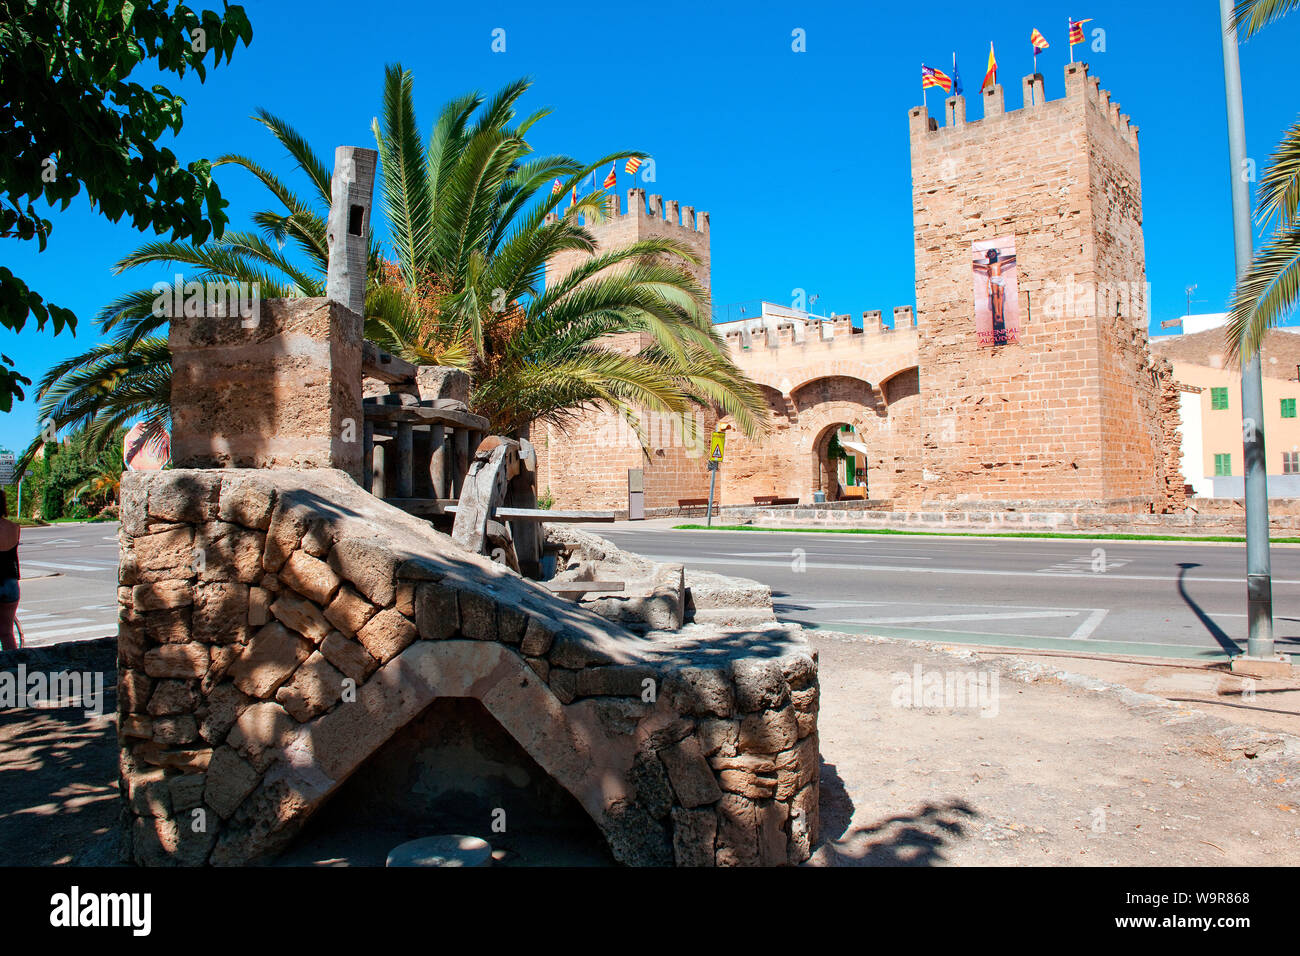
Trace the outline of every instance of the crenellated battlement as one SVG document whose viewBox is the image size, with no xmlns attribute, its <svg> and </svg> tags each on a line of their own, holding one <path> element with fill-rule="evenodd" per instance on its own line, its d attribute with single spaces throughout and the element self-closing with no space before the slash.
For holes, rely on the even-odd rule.
<svg viewBox="0 0 1300 956">
<path fill-rule="evenodd" d="M 915 322 L 912 306 L 900 306 L 893 309 L 894 321 L 892 326 L 885 324 L 881 310 L 866 311 L 862 313 L 862 328 L 854 328 L 850 314 L 834 315 L 826 319 L 810 318 L 801 321 L 789 320 L 770 322 L 762 325 L 760 320 L 725 331 L 722 337 L 731 351 L 747 351 L 757 348 L 778 349 L 784 347 L 804 347 L 815 344 L 832 347 L 835 343 L 862 346 L 870 339 L 892 337 L 897 331 L 914 330 Z"/>
<path fill-rule="evenodd" d="M 589 225 L 595 228 L 606 228 L 625 220 L 644 222 L 677 227 L 686 231 L 708 235 L 710 226 L 710 214 L 706 211 L 697 212 L 693 206 L 683 205 L 676 200 L 665 201 L 660 194 L 652 194 L 647 198 L 645 190 L 639 187 L 632 187 L 627 194 L 627 208 L 624 212 L 620 196 L 610 193 L 606 200 L 606 221 Z M 553 212 L 546 216 L 547 222 L 557 221 L 559 213 Z"/>
<path fill-rule="evenodd" d="M 983 129 L 987 124 L 1007 118 L 1026 118 L 1041 110 L 1067 111 L 1076 110 L 1081 102 L 1085 103 L 1107 122 L 1122 142 L 1137 152 L 1139 127 L 1131 122 L 1128 115 L 1121 112 L 1120 103 L 1112 101 L 1110 91 L 1101 89 L 1099 79 L 1089 75 L 1087 63 L 1065 63 L 1064 72 L 1066 96 L 1052 101 L 1046 98 L 1043 74 L 1033 74 L 1022 78 L 1022 107 L 1018 110 L 1006 111 L 1004 89 L 999 83 L 978 94 L 983 103 L 983 118 L 979 120 L 966 120 L 966 98 L 961 95 L 950 97 L 945 101 L 945 125 L 941 126 L 937 119 L 930 117 L 926 106 L 913 107 L 908 114 L 911 138 L 934 136 L 940 138 L 963 135 L 966 130 Z"/>
</svg>

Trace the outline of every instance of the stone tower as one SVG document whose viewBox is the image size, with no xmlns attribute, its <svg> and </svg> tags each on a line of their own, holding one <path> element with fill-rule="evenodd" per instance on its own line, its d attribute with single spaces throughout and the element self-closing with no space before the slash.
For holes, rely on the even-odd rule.
<svg viewBox="0 0 1300 956">
<path fill-rule="evenodd" d="M 676 507 L 679 499 L 704 497 L 708 494 L 707 442 L 714 423 L 710 415 L 698 423 L 702 434 L 688 443 L 665 416 L 644 416 L 650 445 L 648 457 L 633 432 L 613 414 L 593 411 L 575 418 L 562 429 L 536 423 L 531 431 L 538 457 L 538 486 L 544 495 L 549 488 L 557 507 L 576 506 L 617 510 L 628 506 L 628 470 L 643 470 L 645 508 Z M 628 210 L 622 211 L 618 195 L 609 196 L 606 221 L 586 225 L 596 241 L 598 254 L 650 237 L 670 237 L 686 245 L 699 261 L 681 263 L 703 287 L 706 304 L 711 290 L 709 214 L 651 194 L 648 201 L 642 188 L 628 190 Z M 584 252 L 566 250 L 547 263 L 546 285 L 551 288 L 590 256 Z M 652 343 L 649 334 L 634 333 L 610 337 L 606 346 L 633 354 Z"/>
<path fill-rule="evenodd" d="M 1149 355 L 1138 130 L 1081 62 L 1065 66 L 1065 99 L 1046 101 L 1041 74 L 1023 78 L 1023 109 L 1006 112 L 1002 86 L 983 91 L 983 119 L 967 122 L 964 97 L 949 98 L 943 128 L 920 106 L 910 112 L 923 458 L 922 498 L 939 500 L 1034 501 L 1066 500 L 1120 509 L 1163 510 L 1168 465 L 1160 399 L 1162 370 Z M 988 262 L 981 280 L 975 266 L 992 240 L 1014 240 L 1014 282 L 991 283 Z M 999 284 L 1003 308 L 1018 310 L 1018 330 L 1005 345 L 998 332 L 977 334 L 977 300 L 986 317 L 1000 314 L 992 293 Z"/>
</svg>

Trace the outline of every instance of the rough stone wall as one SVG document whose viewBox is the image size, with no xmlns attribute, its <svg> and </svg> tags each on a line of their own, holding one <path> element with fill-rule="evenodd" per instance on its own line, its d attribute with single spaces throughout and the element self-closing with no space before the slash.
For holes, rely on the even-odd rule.
<svg viewBox="0 0 1300 956">
<path fill-rule="evenodd" d="M 274 856 L 291 842 L 306 821 L 365 760 L 439 698 L 474 698 L 588 812 L 619 861 L 630 864 L 757 865 L 797 863 L 808 857 L 818 829 L 817 665 L 805 641 L 792 632 L 634 635 L 453 544 L 428 525 L 366 494 L 339 471 L 178 470 L 124 475 L 122 489 L 118 703 L 126 857 L 145 865 L 242 864 Z"/>
<path fill-rule="evenodd" d="M 172 355 L 172 460 L 177 467 L 340 468 L 360 481 L 362 450 L 361 359 L 362 319 L 341 305 L 321 298 L 262 300 L 258 324 L 246 328 L 237 316 L 208 316 L 177 318 L 170 323 L 169 344 Z"/>
<path fill-rule="evenodd" d="M 1085 64 L 1066 65 L 1066 98 L 1052 102 L 1038 95 L 1035 104 L 1007 114 L 1000 87 L 984 95 L 985 118 L 965 123 L 963 100 L 946 128 L 932 130 L 926 109 L 916 107 L 910 116 L 924 455 L 924 496 L 933 499 L 1077 498 L 1104 502 L 1140 496 L 1150 502 L 1163 493 L 1163 449 L 1142 417 L 1159 403 L 1145 360 L 1145 334 L 1134 335 L 1134 325 L 1145 306 L 1137 132 L 1089 77 Z M 1007 235 L 1016 237 L 1021 327 L 1019 344 L 981 348 L 976 344 L 971 269 L 971 243 Z"/>
</svg>

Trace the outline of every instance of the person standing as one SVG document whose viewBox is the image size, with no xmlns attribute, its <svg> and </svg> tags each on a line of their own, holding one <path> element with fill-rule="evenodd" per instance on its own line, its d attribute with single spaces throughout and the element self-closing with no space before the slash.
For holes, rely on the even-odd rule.
<svg viewBox="0 0 1300 956">
<path fill-rule="evenodd" d="M 15 650 L 19 647 L 14 631 L 20 593 L 19 584 L 20 571 L 18 557 L 18 549 L 21 533 L 20 527 L 8 518 L 7 501 L 4 495 L 0 493 L 0 647 L 4 650 Z"/>
</svg>

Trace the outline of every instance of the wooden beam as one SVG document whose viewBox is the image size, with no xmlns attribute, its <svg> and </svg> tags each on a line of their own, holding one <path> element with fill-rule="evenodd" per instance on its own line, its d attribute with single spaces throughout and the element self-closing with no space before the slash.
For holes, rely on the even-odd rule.
<svg viewBox="0 0 1300 956">
<path fill-rule="evenodd" d="M 568 581 L 564 582 L 544 581 L 538 583 L 543 587 L 555 594 L 579 594 L 593 592 L 620 592 L 625 590 L 626 586 L 625 582 L 609 581 Z"/>
<path fill-rule="evenodd" d="M 438 516 L 448 514 L 454 514 L 456 509 L 456 500 L 439 498 L 407 498 L 394 497 L 384 499 L 387 503 L 416 516 Z"/>
<path fill-rule="evenodd" d="M 362 407 L 365 418 L 378 422 L 421 424 L 440 424 L 454 428 L 483 432 L 489 428 L 489 419 L 464 411 L 418 405 L 386 405 L 367 401 Z"/>
</svg>

